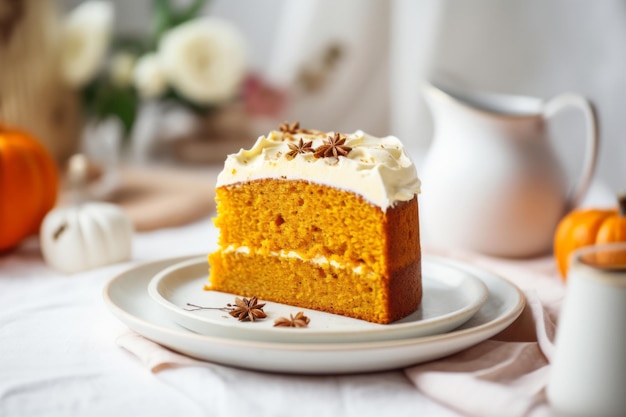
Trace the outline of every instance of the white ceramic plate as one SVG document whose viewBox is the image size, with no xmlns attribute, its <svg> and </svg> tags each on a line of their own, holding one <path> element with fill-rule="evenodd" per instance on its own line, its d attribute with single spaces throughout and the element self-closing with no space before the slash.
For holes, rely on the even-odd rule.
<svg viewBox="0 0 626 417">
<path fill-rule="evenodd" d="M 388 325 L 377 324 L 333 314 L 271 302 L 267 302 L 264 311 L 267 315 L 266 319 L 253 322 L 241 322 L 224 311 L 216 310 L 204 310 L 188 311 L 188 303 L 205 307 L 222 307 L 233 303 L 237 295 L 215 291 L 206 291 L 202 288 L 207 284 L 208 264 L 205 256 L 171 266 L 156 274 L 148 286 L 148 293 L 164 310 L 173 321 L 186 328 L 205 335 L 262 341 L 292 343 L 332 343 L 378 341 L 423 336 L 447 332 L 466 322 L 487 301 L 488 293 L 486 285 L 472 273 L 440 261 L 425 259 L 422 264 L 423 300 L 420 308 L 408 317 Z M 273 326 L 275 319 L 295 315 L 299 310 L 312 320 L 307 328 L 298 329 Z"/>
<path fill-rule="evenodd" d="M 222 364 L 264 371 L 309 374 L 337 374 L 379 371 L 399 368 L 443 357 L 460 351 L 487 339 L 508 327 L 522 312 L 525 302 L 522 293 L 508 281 L 490 273 L 465 264 L 439 259 L 439 261 L 469 271 L 479 277 L 489 289 L 488 300 L 471 319 L 453 332 L 430 336 L 387 341 L 352 343 L 282 343 L 253 341 L 201 335 L 180 327 L 148 296 L 147 287 L 153 276 L 165 268 L 191 257 L 184 257 L 146 263 L 135 267 L 111 279 L 103 291 L 105 303 L 116 317 L 139 334 L 170 349 L 195 358 Z M 436 260 L 430 257 L 423 257 L 427 260 Z"/>
</svg>

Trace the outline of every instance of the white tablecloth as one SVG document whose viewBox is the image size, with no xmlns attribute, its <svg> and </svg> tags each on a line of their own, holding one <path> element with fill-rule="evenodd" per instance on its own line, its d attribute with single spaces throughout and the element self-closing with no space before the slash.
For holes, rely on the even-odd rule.
<svg viewBox="0 0 626 417">
<path fill-rule="evenodd" d="M 264 416 L 423 416 L 448 417 L 460 415 L 429 399 L 419 392 L 401 370 L 371 374 L 339 376 L 300 376 L 272 374 L 235 369 L 219 365 L 203 367 L 179 367 L 153 373 L 132 355 L 117 345 L 115 339 L 128 330 L 108 310 L 102 298 L 103 286 L 115 275 L 142 262 L 177 256 L 209 253 L 215 244 L 217 232 L 209 218 L 182 227 L 135 234 L 132 261 L 69 276 L 58 274 L 47 267 L 42 260 L 36 238 L 26 241 L 17 251 L 0 254 L 0 417 L 89 416 L 229 416 L 245 415 Z M 589 194 L 585 204 L 613 205 L 611 193 L 596 184 Z"/>
</svg>

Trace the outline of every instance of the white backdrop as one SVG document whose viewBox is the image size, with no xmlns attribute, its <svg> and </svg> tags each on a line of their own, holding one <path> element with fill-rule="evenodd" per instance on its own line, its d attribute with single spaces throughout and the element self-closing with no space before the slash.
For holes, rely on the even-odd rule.
<svg viewBox="0 0 626 417">
<path fill-rule="evenodd" d="M 248 37 L 250 66 L 278 85 L 293 87 L 302 68 L 316 64 L 321 53 L 331 44 L 340 44 L 343 54 L 321 90 L 307 94 L 296 93 L 289 117 L 309 126 L 330 130 L 351 131 L 359 128 L 378 135 L 395 134 L 408 144 L 418 162 L 427 151 L 432 135 L 430 115 L 421 97 L 418 83 L 434 74 L 442 73 L 468 88 L 549 98 L 561 92 L 576 91 L 590 98 L 597 107 L 601 130 L 601 151 L 597 175 L 614 191 L 626 189 L 626 118 L 622 115 L 626 102 L 626 3 L 621 0 L 517 0 L 513 1 L 487 0 L 456 1 L 446 0 L 297 0 L 213 0 L 206 9 L 207 13 L 231 19 Z M 567 169 L 573 173 L 578 170 L 583 144 L 583 126 L 576 114 L 565 114 L 555 123 L 556 145 Z M 117 29 L 123 33 L 146 30 L 150 0 L 116 1 L 118 10 Z M 78 0 L 65 0 L 69 6 Z"/>
</svg>

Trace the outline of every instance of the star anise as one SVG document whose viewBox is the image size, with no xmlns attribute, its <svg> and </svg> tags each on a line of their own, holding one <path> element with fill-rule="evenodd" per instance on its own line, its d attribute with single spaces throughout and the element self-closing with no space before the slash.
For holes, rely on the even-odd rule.
<svg viewBox="0 0 626 417">
<path fill-rule="evenodd" d="M 289 159 L 293 159 L 299 154 L 304 154 L 310 152 L 314 152 L 314 149 L 312 147 L 312 141 L 307 142 L 305 143 L 301 137 L 298 144 L 288 144 L 290 151 L 284 155 Z"/>
<path fill-rule="evenodd" d="M 291 313 L 289 318 L 283 317 L 276 319 L 274 323 L 274 327 L 290 327 L 303 328 L 308 327 L 310 320 L 307 316 L 305 316 L 303 312 L 297 312 L 295 318 Z"/>
<path fill-rule="evenodd" d="M 319 130 L 313 129 L 309 129 L 301 128 L 299 121 L 290 124 L 286 121 L 279 126 L 279 131 L 284 133 L 284 138 L 291 140 L 294 139 L 292 135 L 296 134 L 317 135 L 315 136 L 322 135 L 326 135 L 325 133 Z"/>
<path fill-rule="evenodd" d="M 290 123 L 286 121 L 279 126 L 279 131 L 289 134 L 294 134 L 299 133 L 300 129 L 300 126 L 299 121 L 296 121 L 291 124 L 288 124 Z"/>
<path fill-rule="evenodd" d="M 258 304 L 258 297 L 252 297 L 249 299 L 244 298 L 242 299 L 237 297 L 235 300 L 235 305 L 233 310 L 228 313 L 232 316 L 238 318 L 239 321 L 244 321 L 248 320 L 253 322 L 257 319 L 261 319 L 266 318 L 266 313 L 262 310 L 266 303 Z"/>
<path fill-rule="evenodd" d="M 334 136 L 330 136 L 326 139 L 322 145 L 315 149 L 314 155 L 316 158 L 329 157 L 334 156 L 338 160 L 340 155 L 346 157 L 352 149 L 352 148 L 345 145 L 346 137 L 338 133 L 335 133 Z"/>
</svg>

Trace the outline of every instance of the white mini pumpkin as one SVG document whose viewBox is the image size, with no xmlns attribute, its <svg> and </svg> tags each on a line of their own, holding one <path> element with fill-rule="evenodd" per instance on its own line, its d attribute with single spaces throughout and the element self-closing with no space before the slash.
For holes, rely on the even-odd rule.
<svg viewBox="0 0 626 417">
<path fill-rule="evenodd" d="M 44 258 L 48 265 L 64 273 L 73 273 L 126 260 L 131 257 L 133 227 L 129 218 L 125 212 L 117 206 L 109 203 L 97 202 L 90 202 L 74 206 L 59 208 L 50 211 L 43 221 L 40 233 L 41 250 Z"/>
</svg>

